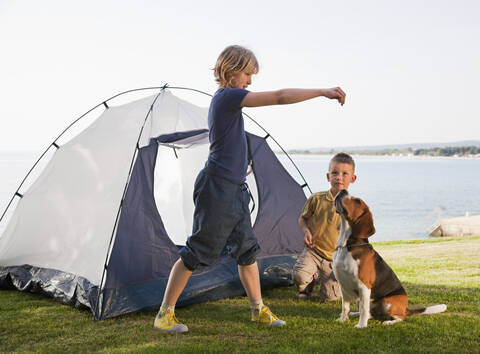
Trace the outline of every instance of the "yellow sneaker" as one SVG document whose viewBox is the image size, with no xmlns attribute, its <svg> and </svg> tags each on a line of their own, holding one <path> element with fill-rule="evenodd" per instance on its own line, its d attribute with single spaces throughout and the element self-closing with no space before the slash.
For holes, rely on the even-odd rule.
<svg viewBox="0 0 480 354">
<path fill-rule="evenodd" d="M 154 324 L 154 329 L 159 330 L 164 332 L 177 333 L 181 333 L 188 332 L 188 327 L 185 325 L 179 322 L 175 316 L 174 311 L 170 310 L 163 310 L 158 313 L 155 319 Z"/>
<path fill-rule="evenodd" d="M 259 322 L 260 323 L 277 327 L 283 327 L 286 323 L 285 321 L 281 320 L 271 312 L 271 311 L 267 306 L 263 306 L 260 310 L 256 310 L 252 311 L 252 315 L 251 320 L 255 322 Z"/>
</svg>

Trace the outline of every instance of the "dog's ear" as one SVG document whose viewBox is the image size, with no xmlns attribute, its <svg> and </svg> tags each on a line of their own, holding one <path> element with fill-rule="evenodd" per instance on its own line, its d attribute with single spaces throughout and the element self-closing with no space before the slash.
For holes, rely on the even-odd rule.
<svg viewBox="0 0 480 354">
<path fill-rule="evenodd" d="M 352 234 L 359 238 L 367 238 L 373 235 L 376 231 L 373 222 L 373 218 L 372 214 L 366 205 L 365 206 L 364 213 L 358 218 L 352 227 Z"/>
<path fill-rule="evenodd" d="M 358 198 L 349 198 L 343 200 L 343 206 L 347 213 L 347 218 L 352 228 L 352 236 L 359 238 L 367 238 L 373 235 L 376 231 L 373 222 L 373 217 L 366 203 L 362 200 Z"/>
</svg>

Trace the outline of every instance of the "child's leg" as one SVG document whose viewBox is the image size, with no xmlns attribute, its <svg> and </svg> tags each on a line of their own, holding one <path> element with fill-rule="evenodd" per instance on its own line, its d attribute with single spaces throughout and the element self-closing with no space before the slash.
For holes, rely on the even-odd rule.
<svg viewBox="0 0 480 354">
<path fill-rule="evenodd" d="M 260 284 L 260 280 L 258 267 L 257 262 L 252 263 L 254 264 L 248 265 L 238 265 L 239 276 L 243 286 L 247 294 L 248 300 L 249 298 L 250 303 L 259 303 L 262 299 Z"/>
<path fill-rule="evenodd" d="M 181 258 L 174 264 L 170 273 L 162 304 L 154 322 L 154 328 L 165 332 L 180 333 L 188 331 L 188 327 L 177 320 L 174 314 L 175 305 L 181 293 L 185 287 L 192 273 L 184 264 Z"/>
<path fill-rule="evenodd" d="M 259 272 L 257 262 L 252 263 L 254 264 L 246 265 L 238 265 L 239 276 L 249 299 L 252 312 L 252 321 L 274 326 L 279 327 L 283 327 L 286 323 L 285 321 L 281 320 L 272 313 L 268 307 L 263 304 L 261 292 Z"/>
<path fill-rule="evenodd" d="M 304 248 L 304 249 L 298 258 L 294 266 L 293 271 L 293 281 L 300 293 L 304 293 L 307 287 L 313 280 L 314 276 L 317 272 L 319 265 L 319 256 L 312 250 L 308 248 Z M 305 295 L 308 296 L 308 294 Z"/>
<path fill-rule="evenodd" d="M 320 291 L 320 301 L 333 301 L 337 300 L 341 298 L 341 292 L 337 281 L 334 275 L 332 266 L 332 262 L 325 259 L 321 258 L 319 266 L 318 277 L 321 282 Z"/>
<path fill-rule="evenodd" d="M 230 255 L 237 261 L 239 274 L 240 279 L 249 299 L 252 312 L 252 321 L 274 326 L 283 327 L 286 323 L 272 313 L 268 307 L 263 305 L 260 282 L 260 278 L 256 256 L 260 251 L 260 247 L 252 229 L 250 216 L 250 212 L 248 206 L 250 198 L 247 188 L 241 187 L 241 194 L 240 199 L 242 202 L 242 209 L 238 211 L 240 216 L 240 220 L 232 232 L 227 242 L 227 246 L 230 251 Z"/>
<path fill-rule="evenodd" d="M 218 179 L 212 178 L 202 171 L 197 178 L 194 189 L 195 210 L 193 223 L 192 234 L 187 240 L 186 245 L 179 252 L 181 257 L 172 267 L 160 310 L 154 322 L 154 328 L 167 332 L 185 332 L 189 329 L 176 319 L 174 313 L 174 307 L 179 297 L 186 285 L 192 273 L 198 266 L 210 264 L 219 257 L 226 241 L 237 221 L 223 204 L 221 200 L 233 200 L 239 186 L 227 184 Z"/>
<path fill-rule="evenodd" d="M 179 296 L 185 287 L 192 273 L 184 264 L 181 258 L 179 258 L 172 268 L 169 277 L 164 296 L 162 303 L 169 306 L 175 306 Z"/>
</svg>

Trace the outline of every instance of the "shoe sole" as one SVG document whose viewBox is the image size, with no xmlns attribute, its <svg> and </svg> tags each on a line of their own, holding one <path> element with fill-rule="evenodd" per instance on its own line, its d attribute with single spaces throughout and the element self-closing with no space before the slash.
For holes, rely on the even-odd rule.
<svg viewBox="0 0 480 354">
<path fill-rule="evenodd" d="M 276 327 L 284 327 L 286 324 L 286 322 L 282 320 L 277 320 L 279 321 L 274 321 L 271 325 L 271 326 Z"/>
<path fill-rule="evenodd" d="M 164 333 L 186 333 L 188 332 L 188 328 L 184 329 L 183 328 L 179 329 L 175 329 L 177 328 L 175 327 L 171 329 L 164 329 L 158 328 L 154 326 L 152 327 L 157 331 Z"/>
<path fill-rule="evenodd" d="M 282 320 L 277 320 L 271 323 L 261 322 L 257 321 L 253 321 L 251 322 L 259 324 L 263 326 L 281 327 L 285 326 L 286 324 L 286 322 Z"/>
</svg>

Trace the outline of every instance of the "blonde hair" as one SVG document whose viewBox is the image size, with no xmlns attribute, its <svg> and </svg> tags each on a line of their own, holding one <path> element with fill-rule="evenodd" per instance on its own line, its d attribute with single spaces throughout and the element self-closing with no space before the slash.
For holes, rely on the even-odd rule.
<svg viewBox="0 0 480 354">
<path fill-rule="evenodd" d="M 252 51 L 244 47 L 237 45 L 232 45 L 225 48 L 221 53 L 218 58 L 214 68 L 214 73 L 215 79 L 220 86 L 225 87 L 232 86 L 232 76 L 237 73 L 244 71 L 249 72 L 253 74 L 257 74 L 259 70 L 259 65 L 257 60 Z"/>
</svg>

